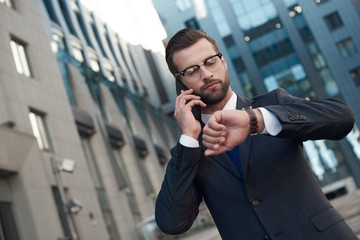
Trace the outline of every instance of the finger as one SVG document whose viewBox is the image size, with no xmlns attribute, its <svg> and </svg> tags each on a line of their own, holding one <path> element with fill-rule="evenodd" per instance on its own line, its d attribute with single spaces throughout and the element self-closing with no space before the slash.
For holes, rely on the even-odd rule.
<svg viewBox="0 0 360 240">
<path fill-rule="evenodd" d="M 225 139 L 223 138 L 221 139 L 220 139 L 215 142 L 209 142 L 205 140 L 202 141 L 203 146 L 204 146 L 208 149 L 216 151 L 224 147 L 223 145 L 225 141 Z"/>
<path fill-rule="evenodd" d="M 220 124 L 214 121 L 209 121 L 205 127 L 204 128 L 204 133 L 213 136 L 213 135 L 222 134 L 226 131 L 226 126 L 222 124 Z"/>
<path fill-rule="evenodd" d="M 196 105 L 200 105 L 202 107 L 206 107 L 206 104 L 202 101 L 199 99 L 194 99 L 190 101 L 185 105 L 187 105 L 192 108 L 193 107 Z"/>
<path fill-rule="evenodd" d="M 179 95 L 176 100 L 176 105 L 179 106 L 187 104 L 189 101 L 194 100 L 199 100 L 200 98 L 200 96 L 192 95 L 183 95 L 181 96 Z"/>
<path fill-rule="evenodd" d="M 225 137 L 221 136 L 217 137 L 212 137 L 207 135 L 203 135 L 202 140 L 204 146 L 208 148 L 214 148 L 213 145 L 217 144 L 217 145 L 221 146 L 220 145 L 224 144 L 225 140 Z"/>
<path fill-rule="evenodd" d="M 207 126 L 205 126 L 203 130 L 203 139 L 209 142 L 219 142 L 220 138 L 224 138 L 226 135 L 226 128 L 221 128 L 224 130 L 215 130 Z M 214 139 L 216 140 L 211 140 Z"/>
<path fill-rule="evenodd" d="M 206 157 L 207 156 L 214 155 L 218 155 L 225 152 L 227 150 L 224 148 L 220 147 L 219 149 L 215 150 L 210 149 L 206 149 L 204 153 Z"/>
</svg>

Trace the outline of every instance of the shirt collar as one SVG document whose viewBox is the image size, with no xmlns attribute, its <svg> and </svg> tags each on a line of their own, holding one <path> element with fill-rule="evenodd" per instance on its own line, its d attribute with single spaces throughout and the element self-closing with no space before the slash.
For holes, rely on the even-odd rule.
<svg viewBox="0 0 360 240">
<path fill-rule="evenodd" d="M 226 104 L 222 110 L 234 110 L 236 109 L 237 101 L 237 95 L 233 92 L 232 91 L 232 95 L 231 97 Z M 213 115 L 209 114 L 201 114 L 201 118 L 204 124 L 208 124 L 207 123 L 211 117 Z"/>
</svg>

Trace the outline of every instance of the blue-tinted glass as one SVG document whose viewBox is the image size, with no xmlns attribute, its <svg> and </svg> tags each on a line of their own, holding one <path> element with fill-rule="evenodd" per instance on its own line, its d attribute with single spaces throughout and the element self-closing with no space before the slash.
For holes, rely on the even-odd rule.
<svg viewBox="0 0 360 240">
<path fill-rule="evenodd" d="M 267 22 L 268 18 L 264 15 L 264 13 L 262 9 L 255 9 L 257 10 L 253 10 L 248 16 L 249 16 L 251 21 L 252 27 L 256 27 L 261 25 Z"/>
<path fill-rule="evenodd" d="M 288 68 L 288 66 L 286 62 L 287 61 L 282 60 L 272 65 L 272 72 L 275 74 L 280 72 Z"/>
<path fill-rule="evenodd" d="M 263 5 L 263 9 L 266 15 L 269 19 L 275 18 L 277 15 L 277 11 L 273 3 L 271 2 L 267 3 L 269 4 Z"/>
<path fill-rule="evenodd" d="M 259 1 L 260 0 L 246 0 L 248 1 L 243 1 L 246 11 L 250 12 L 255 9 L 259 9 L 261 5 Z"/>
</svg>

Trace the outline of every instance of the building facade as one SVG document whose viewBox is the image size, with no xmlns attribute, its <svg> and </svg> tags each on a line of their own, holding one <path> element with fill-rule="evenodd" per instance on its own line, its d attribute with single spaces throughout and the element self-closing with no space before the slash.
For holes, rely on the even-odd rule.
<svg viewBox="0 0 360 240">
<path fill-rule="evenodd" d="M 308 141 L 304 143 L 304 150 L 308 158 L 309 162 L 325 193 L 329 199 L 351 192 L 360 187 L 360 135 L 358 126 L 360 126 L 360 86 L 359 82 L 360 70 L 360 19 L 359 10 L 360 2 L 355 0 L 336 1 L 332 0 L 201 0 L 197 1 L 185 0 L 152 0 L 155 6 L 166 30 L 170 37 L 182 28 L 187 27 L 202 29 L 215 38 L 228 64 L 231 81 L 231 85 L 235 92 L 246 97 L 250 97 L 268 92 L 278 87 L 282 87 L 295 96 L 311 99 L 338 98 L 348 103 L 353 109 L 356 119 L 356 124 L 352 132 L 344 139 L 340 141 Z"/>
<path fill-rule="evenodd" d="M 161 52 L 130 42 L 99 18 L 95 10 L 89 11 L 79 0 L 0 0 L 0 218 L 0 239 L 13 240 L 90 239 L 142 239 L 141 223 L 154 215 L 154 201 L 162 181 L 165 165 L 170 156 L 169 149 L 177 142 L 178 130 L 167 110 L 175 94 L 175 89 L 169 92 L 169 74 Z"/>
</svg>

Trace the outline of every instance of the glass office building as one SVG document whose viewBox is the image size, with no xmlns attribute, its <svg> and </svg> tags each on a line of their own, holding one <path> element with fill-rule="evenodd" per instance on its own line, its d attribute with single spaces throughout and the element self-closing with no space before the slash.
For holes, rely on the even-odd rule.
<svg viewBox="0 0 360 240">
<path fill-rule="evenodd" d="M 292 95 L 308 99 L 338 98 L 350 104 L 354 111 L 356 119 L 356 124 L 350 134 L 344 139 L 340 141 L 308 141 L 304 143 L 304 150 L 309 162 L 325 193 L 329 199 L 354 191 L 360 187 L 360 134 L 358 126 L 360 126 L 360 107 L 358 103 L 360 99 L 359 70 L 360 64 L 360 31 L 358 27 L 360 23 L 359 6 L 359 1 L 346 0 L 342 1 L 325 0 L 205 0 L 199 1 L 177 0 L 170 1 L 160 0 L 152 0 L 169 36 L 173 35 L 181 28 L 187 27 L 202 29 L 215 38 L 228 64 L 232 87 L 237 93 L 246 97 L 250 97 L 268 92 L 279 87 L 286 89 Z"/>
</svg>

